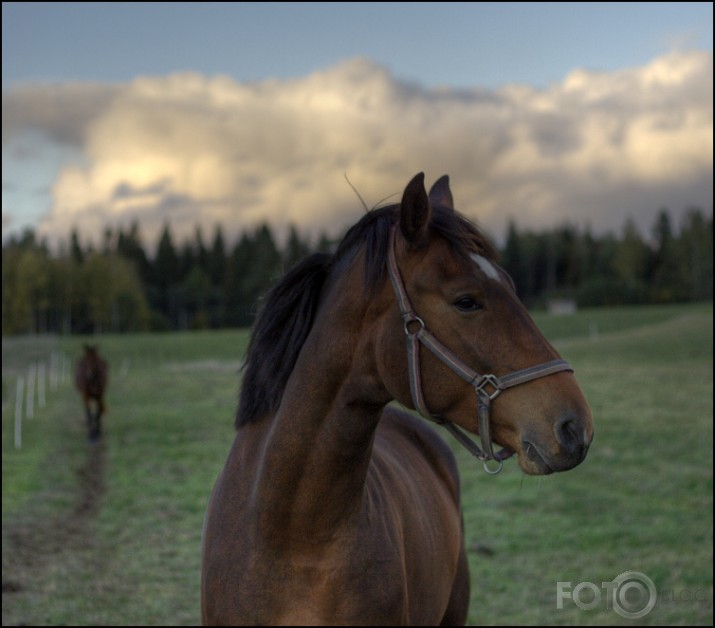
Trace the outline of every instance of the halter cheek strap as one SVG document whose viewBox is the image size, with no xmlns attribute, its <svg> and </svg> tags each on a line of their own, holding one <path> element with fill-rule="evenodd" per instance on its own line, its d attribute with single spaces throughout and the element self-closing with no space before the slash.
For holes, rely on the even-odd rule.
<svg viewBox="0 0 715 628">
<path fill-rule="evenodd" d="M 445 426 L 470 453 L 483 462 L 485 471 L 494 475 L 502 469 L 503 461 L 514 453 L 505 448 L 495 453 L 492 446 L 490 416 L 491 402 L 506 389 L 562 371 L 574 372 L 569 363 L 561 359 L 551 361 L 516 371 L 501 377 L 491 374 L 482 375 L 476 372 L 440 341 L 427 329 L 423 320 L 415 313 L 405 289 L 396 261 L 395 255 L 397 226 L 392 231 L 388 255 L 388 273 L 396 295 L 406 334 L 409 377 L 411 394 L 414 406 L 423 416 Z M 475 389 L 477 400 L 477 426 L 483 450 L 475 443 L 455 424 L 429 411 L 424 400 L 420 364 L 420 343 Z M 487 464 L 492 459 L 499 464 L 495 469 L 490 469 Z"/>
</svg>

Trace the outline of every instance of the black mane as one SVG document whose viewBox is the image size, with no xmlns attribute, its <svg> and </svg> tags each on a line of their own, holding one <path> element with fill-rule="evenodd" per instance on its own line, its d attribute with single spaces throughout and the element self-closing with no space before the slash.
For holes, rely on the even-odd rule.
<svg viewBox="0 0 715 628">
<path fill-rule="evenodd" d="M 365 263 L 364 274 L 365 288 L 368 294 L 379 287 L 385 279 L 390 230 L 399 217 L 399 205 L 392 205 L 368 211 L 359 222 L 349 229 L 333 255 L 321 253 L 311 255 L 291 269 L 265 297 L 253 328 L 244 368 L 244 375 L 236 421 L 237 428 L 255 421 L 278 410 L 286 384 L 302 347 L 311 329 L 325 281 L 336 264 L 350 255 L 361 245 L 365 247 Z M 495 260 L 496 252 L 492 245 L 474 224 L 453 210 L 438 206 L 431 209 L 430 230 L 449 241 L 456 255 L 463 257 L 475 252 Z"/>
</svg>

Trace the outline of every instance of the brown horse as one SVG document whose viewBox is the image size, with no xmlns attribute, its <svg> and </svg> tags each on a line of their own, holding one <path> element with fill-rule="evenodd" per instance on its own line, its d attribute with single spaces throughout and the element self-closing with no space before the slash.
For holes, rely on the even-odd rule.
<svg viewBox="0 0 715 628">
<path fill-rule="evenodd" d="M 570 469 L 583 461 L 592 437 L 591 412 L 568 366 L 538 330 L 516 296 L 507 274 L 496 265 L 494 251 L 480 231 L 453 209 L 447 176 L 440 179 L 427 196 L 422 173 L 407 185 L 400 204 L 371 211 L 349 231 L 334 255 L 315 254 L 296 266 L 267 296 L 254 328 L 248 353 L 237 418 L 237 436 L 210 498 L 204 526 L 202 568 L 202 621 L 206 624 L 378 624 L 464 624 L 469 602 L 469 577 L 461 519 L 459 477 L 451 450 L 425 421 L 386 404 L 394 399 L 445 425 L 481 459 L 493 466 L 514 453 L 525 473 L 543 474 Z M 460 429 L 480 434 L 483 450 L 474 445 Z M 495 454 L 492 441 L 505 448 Z"/>
<path fill-rule="evenodd" d="M 108 381 L 108 364 L 99 354 L 96 346 L 84 345 L 84 355 L 77 364 L 75 383 L 82 396 L 85 408 L 90 442 L 97 442 L 101 436 L 101 418 L 105 410 L 104 397 Z"/>
</svg>

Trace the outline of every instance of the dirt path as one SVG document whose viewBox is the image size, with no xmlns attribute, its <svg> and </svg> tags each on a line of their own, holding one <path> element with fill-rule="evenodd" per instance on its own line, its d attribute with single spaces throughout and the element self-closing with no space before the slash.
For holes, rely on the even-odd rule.
<svg viewBox="0 0 715 628">
<path fill-rule="evenodd" d="M 59 578 L 70 578 L 77 572 L 96 572 L 102 568 L 101 553 L 96 551 L 96 542 L 93 532 L 93 522 L 101 509 L 106 488 L 105 484 L 106 448 L 105 443 L 98 443 L 88 447 L 85 463 L 76 471 L 77 482 L 73 506 L 65 513 L 57 517 L 38 516 L 32 507 L 3 525 L 2 540 L 2 625 L 29 625 L 46 622 L 48 618 L 34 618 L 27 615 L 35 597 L 51 595 L 56 590 Z"/>
</svg>

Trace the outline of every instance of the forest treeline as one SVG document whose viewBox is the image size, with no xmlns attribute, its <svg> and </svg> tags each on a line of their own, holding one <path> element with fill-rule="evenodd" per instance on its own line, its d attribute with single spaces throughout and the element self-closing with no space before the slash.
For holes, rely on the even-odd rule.
<svg viewBox="0 0 715 628">
<path fill-rule="evenodd" d="M 268 224 L 242 234 L 234 244 L 228 246 L 222 227 L 217 225 L 208 243 L 199 226 L 190 240 L 177 244 L 167 224 L 152 255 L 147 254 L 137 224 L 126 230 L 107 230 L 99 247 L 83 244 L 75 231 L 56 253 L 29 231 L 2 244 L 2 334 L 49 333 L 91 333 L 251 326 L 261 296 L 292 265 L 313 250 L 330 251 L 334 245 L 325 236 L 313 247 L 292 227 L 284 245 L 280 246 Z M 675 226 L 667 210 L 660 211 L 648 237 L 641 235 L 632 220 L 626 220 L 620 234 L 593 235 L 589 230 L 566 225 L 538 232 L 521 229 L 510 223 L 499 261 L 514 279 L 520 298 L 530 307 L 538 307 L 555 298 L 568 298 L 583 306 L 676 302 L 713 299 L 713 219 L 698 208 L 686 211 L 680 224 Z"/>
</svg>

